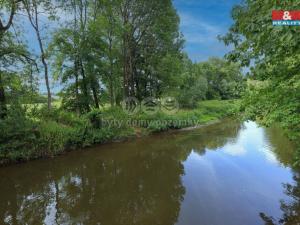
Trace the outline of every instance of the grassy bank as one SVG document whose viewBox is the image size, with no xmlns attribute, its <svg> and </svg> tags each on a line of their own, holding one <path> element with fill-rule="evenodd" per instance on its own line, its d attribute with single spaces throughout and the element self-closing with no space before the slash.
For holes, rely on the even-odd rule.
<svg viewBox="0 0 300 225">
<path fill-rule="evenodd" d="M 72 150 L 87 147 L 92 145 L 110 142 L 167 130 L 195 126 L 219 119 L 232 114 L 236 105 L 234 101 L 206 101 L 199 103 L 197 108 L 192 110 L 181 110 L 175 114 L 170 115 L 160 112 L 154 115 L 147 115 L 142 113 L 131 116 L 127 115 L 120 107 L 100 110 L 94 110 L 86 114 L 81 116 L 55 108 L 51 112 L 45 109 L 40 107 L 36 109 L 27 110 L 22 107 L 12 107 L 6 120 L 0 122 L 0 128 L 2 132 L 0 139 L 0 165 L 4 165 L 12 163 L 21 162 L 44 157 L 52 157 L 66 152 Z"/>
</svg>

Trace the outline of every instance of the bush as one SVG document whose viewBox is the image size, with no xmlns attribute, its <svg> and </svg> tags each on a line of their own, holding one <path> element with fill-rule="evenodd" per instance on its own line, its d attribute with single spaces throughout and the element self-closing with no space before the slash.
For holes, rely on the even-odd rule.
<svg viewBox="0 0 300 225">
<path fill-rule="evenodd" d="M 40 110 L 39 109 L 35 115 L 32 115 L 36 118 L 38 118 L 42 121 L 53 121 L 69 126 L 76 126 L 74 127 L 80 126 L 84 126 L 82 125 L 86 122 L 84 117 L 76 115 L 75 113 L 62 110 L 54 107 L 50 110 L 45 106 L 43 106 Z"/>
<path fill-rule="evenodd" d="M 87 120 L 91 123 L 92 127 L 98 129 L 102 127 L 102 113 L 98 108 L 97 110 L 93 110 L 90 112 L 86 114 L 86 116 Z"/>
<path fill-rule="evenodd" d="M 44 122 L 41 122 L 38 128 L 39 132 L 39 150 L 40 156 L 52 156 L 60 153 L 64 151 L 68 143 L 71 138 L 70 137 L 73 133 L 74 129 L 71 128 L 53 121 L 48 121 Z"/>
<path fill-rule="evenodd" d="M 37 123 L 32 120 L 27 118 L 25 110 L 19 105 L 14 105 L 9 108 L 7 116 L 4 120 L 0 120 L 0 128 L 1 132 L 0 139 L 0 164 L 4 164 L 10 161 L 17 161 L 29 159 L 35 151 L 38 142 L 38 138 Z"/>
</svg>

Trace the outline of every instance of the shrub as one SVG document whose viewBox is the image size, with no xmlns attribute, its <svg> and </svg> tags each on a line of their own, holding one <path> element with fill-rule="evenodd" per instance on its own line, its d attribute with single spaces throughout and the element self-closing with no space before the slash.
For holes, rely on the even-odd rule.
<svg viewBox="0 0 300 225">
<path fill-rule="evenodd" d="M 42 157 L 43 155 L 52 156 L 58 154 L 64 151 L 69 142 L 70 138 L 70 136 L 74 133 L 74 129 L 71 128 L 53 121 L 47 121 L 45 122 L 41 122 L 38 128 L 39 132 L 39 153 Z"/>
<path fill-rule="evenodd" d="M 38 141 L 38 137 L 37 124 L 32 120 L 27 118 L 25 110 L 19 105 L 14 105 L 9 108 L 7 116 L 4 120 L 0 120 L 0 128 L 1 132 L 0 139 L 0 164 L 4 164 L 10 161 L 17 161 L 29 159 L 34 152 L 36 148 Z"/>
<path fill-rule="evenodd" d="M 91 112 L 87 113 L 85 117 L 86 117 L 89 122 L 91 123 L 92 127 L 98 129 L 102 127 L 102 112 L 98 109 L 96 110 L 92 110 Z"/>
</svg>

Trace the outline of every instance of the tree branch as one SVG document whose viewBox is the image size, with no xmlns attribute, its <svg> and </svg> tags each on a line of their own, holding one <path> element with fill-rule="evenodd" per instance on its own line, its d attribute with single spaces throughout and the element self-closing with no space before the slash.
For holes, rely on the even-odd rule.
<svg viewBox="0 0 300 225">
<path fill-rule="evenodd" d="M 14 16 L 16 11 L 16 7 L 17 3 L 21 2 L 21 0 L 16 0 L 12 2 L 10 15 L 9 18 L 9 19 L 6 25 L 3 25 L 3 22 L 2 22 L 0 18 L 0 32 L 4 32 L 8 30 L 12 24 Z"/>
</svg>

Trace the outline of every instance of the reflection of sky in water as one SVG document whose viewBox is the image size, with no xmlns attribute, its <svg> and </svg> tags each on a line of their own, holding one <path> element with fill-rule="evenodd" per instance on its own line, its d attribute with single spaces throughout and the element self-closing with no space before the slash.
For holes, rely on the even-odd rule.
<svg viewBox="0 0 300 225">
<path fill-rule="evenodd" d="M 56 194 L 55 184 L 53 183 L 51 184 L 50 185 L 50 189 L 53 197 L 49 203 L 46 208 L 46 216 L 44 220 L 44 224 L 47 225 L 51 225 L 56 224 L 55 220 L 57 211 L 56 206 L 57 208 L 57 202 L 55 201 L 56 199 L 54 197 Z"/>
<path fill-rule="evenodd" d="M 185 175 L 182 179 L 186 188 L 186 193 L 181 208 L 179 220 L 177 224 L 196 224 L 200 220 L 202 225 L 219 224 L 224 224 L 224 221 L 231 221 L 229 225 L 240 224 L 246 225 L 259 224 L 262 222 L 258 216 L 260 212 L 281 217 L 281 212 L 279 199 L 290 200 L 283 192 L 282 183 L 293 183 L 292 175 L 290 170 L 283 167 L 272 150 L 272 146 L 266 136 L 264 128 L 260 128 L 253 122 L 246 122 L 235 140 L 229 140 L 224 146 L 217 149 L 207 149 L 206 155 L 200 155 L 193 151 L 184 163 Z M 214 218 L 210 217 L 212 210 L 214 213 Z"/>
<path fill-rule="evenodd" d="M 281 163 L 277 160 L 276 156 L 272 150 L 272 147 L 269 142 L 265 135 L 265 130 L 257 125 L 256 123 L 250 121 L 244 123 L 244 128 L 239 132 L 238 137 L 236 141 L 230 141 L 225 145 L 217 150 L 223 152 L 232 156 L 246 156 L 251 155 L 255 157 L 261 157 L 271 163 Z M 253 155 L 252 151 L 256 151 Z"/>
</svg>

